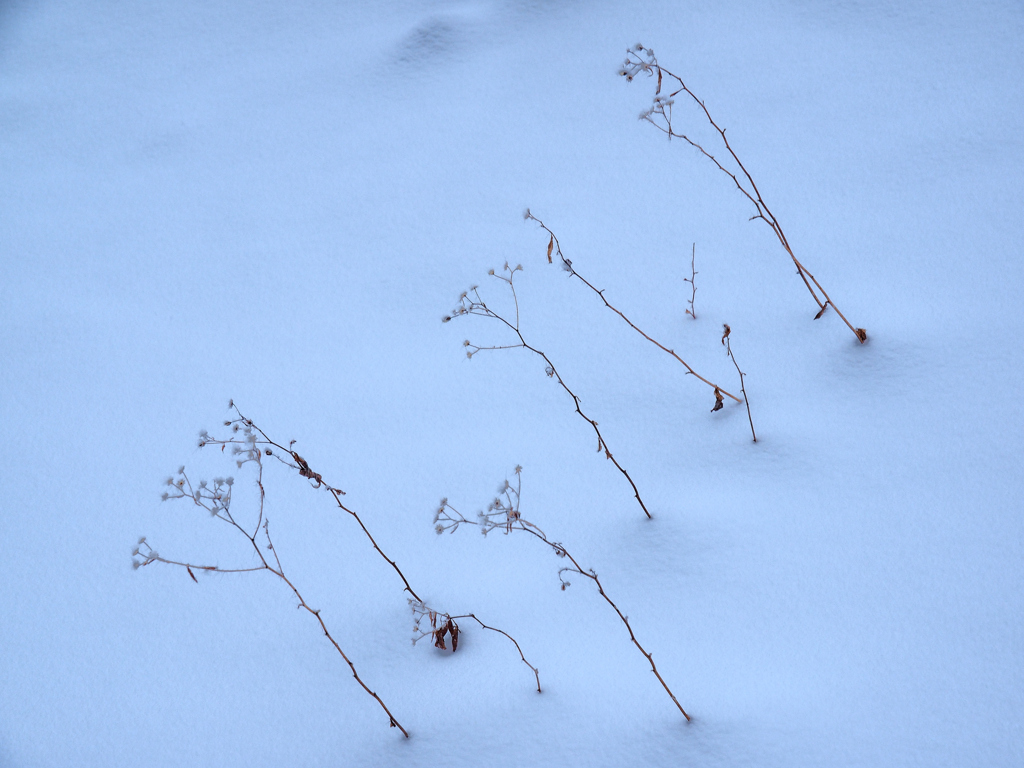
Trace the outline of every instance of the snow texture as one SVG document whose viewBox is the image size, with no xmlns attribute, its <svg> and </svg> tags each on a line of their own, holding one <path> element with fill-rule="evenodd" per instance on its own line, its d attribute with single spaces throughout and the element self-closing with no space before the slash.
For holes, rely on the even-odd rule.
<svg viewBox="0 0 1024 768">
<path fill-rule="evenodd" d="M 1020 463 L 1024 126 L 1024 11 L 1014 2 L 558 2 L 184 3 L 4 3 L 0 22 L 0 766 L 156 766 L 1018 766 L 1024 763 L 1024 530 Z M 256 562 L 246 540 L 184 501 L 160 502 L 164 479 L 183 463 L 194 479 L 235 476 L 233 511 L 255 515 L 254 474 L 195 442 L 200 429 L 222 430 L 229 396 L 278 442 L 288 442 L 336 487 L 429 604 L 506 629 L 541 673 L 542 695 L 509 641 L 464 622 L 456 654 L 411 642 L 412 617 L 399 579 L 327 493 L 279 465 L 266 465 L 266 512 L 282 564 L 367 681 L 412 735 L 403 740 L 283 583 L 265 574 L 196 574 L 158 563 L 132 571 L 129 552 L 142 534 L 164 557 L 239 568 Z M 654 80 L 615 77 L 627 47 L 640 41 L 687 81 L 727 132 L 800 258 L 869 341 L 861 346 L 831 309 L 821 318 L 787 255 L 726 177 L 693 149 L 635 118 L 652 103 Z M 441 497 L 471 518 L 519 465 L 523 465 L 521 513 L 599 575 L 694 722 L 685 723 L 590 582 L 559 590 L 560 559 L 528 534 L 433 535 L 431 517 Z M 511 312 L 508 290 L 486 272 L 514 264 L 523 336 L 548 355 L 642 492 L 651 521 L 539 358 L 519 349 L 465 356 L 464 339 L 480 346 L 512 343 L 508 329 L 478 316 L 440 322 L 472 284 L 490 305 Z M 759 439 L 753 444 L 742 404 L 711 413 L 714 394 L 545 257 L 548 236 L 520 215 L 526 205 L 557 234 L 566 257 L 624 313 L 709 378 L 739 389 L 719 336 L 728 322 Z M 700 113 L 679 109 L 678 125 L 712 141 Z M 695 247 L 697 320 L 687 317 L 691 247 Z"/>
</svg>

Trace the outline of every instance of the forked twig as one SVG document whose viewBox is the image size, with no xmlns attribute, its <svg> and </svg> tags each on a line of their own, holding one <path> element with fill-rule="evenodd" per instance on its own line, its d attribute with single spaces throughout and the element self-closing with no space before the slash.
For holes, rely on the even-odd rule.
<svg viewBox="0 0 1024 768">
<path fill-rule="evenodd" d="M 292 581 L 286 576 L 277 551 L 273 546 L 263 508 L 265 497 L 262 481 L 263 472 L 262 451 L 250 440 L 249 448 L 242 452 L 244 458 L 239 460 L 239 465 L 254 461 L 258 469 L 257 481 L 260 491 L 260 501 L 258 521 L 251 533 L 235 520 L 230 510 L 232 479 L 214 479 L 212 488 L 203 480 L 194 488 L 183 467 L 179 469 L 177 478 L 169 478 L 168 483 L 174 491 L 163 494 L 165 499 L 188 499 L 197 506 L 207 510 L 214 517 L 230 525 L 242 534 L 250 543 L 261 565 L 250 568 L 221 568 L 215 565 L 201 565 L 164 558 L 142 538 L 133 553 L 133 565 L 136 569 L 157 562 L 185 568 L 192 579 L 198 583 L 193 569 L 210 572 L 232 573 L 266 571 L 283 581 L 295 595 L 300 607 L 316 618 L 324 634 L 348 665 L 354 678 L 363 689 L 376 700 L 388 716 L 391 727 L 397 727 L 407 739 L 410 734 L 395 718 L 378 694 L 369 688 L 359 675 L 353 663 L 330 633 L 319 609 L 311 608 Z M 256 540 L 261 530 L 266 540 L 266 549 L 273 554 L 273 565 L 267 558 Z M 254 436 L 250 431 L 247 436 Z"/>
<path fill-rule="evenodd" d="M 434 519 L 436 532 L 440 534 L 446 532 L 453 533 L 462 524 L 478 526 L 484 535 L 494 530 L 502 530 L 506 535 L 514 531 L 522 531 L 537 538 L 554 551 L 556 555 L 567 559 L 572 564 L 559 569 L 558 574 L 563 592 L 570 584 L 564 574 L 578 574 L 591 580 L 596 586 L 600 595 L 612 608 L 626 627 L 631 641 L 648 661 L 654 674 L 675 705 L 689 722 L 690 718 L 659 672 L 651 654 L 640 644 L 627 617 L 606 593 L 597 573 L 592 569 L 584 569 L 569 551 L 559 542 L 550 541 L 542 530 L 522 517 L 519 508 L 521 489 L 521 467 L 517 466 L 514 471 L 516 482 L 515 488 L 506 480 L 499 490 L 499 495 L 491 502 L 486 511 L 479 512 L 475 521 L 466 518 L 448 503 L 448 499 L 442 499 Z"/>
<path fill-rule="evenodd" d="M 685 367 L 688 375 L 692 375 L 709 386 L 737 402 L 741 402 L 739 398 L 700 375 L 673 350 L 668 348 L 653 338 L 637 326 L 621 311 L 610 303 L 604 295 L 604 290 L 598 289 L 574 269 L 572 262 L 563 255 L 558 238 L 550 228 L 537 218 L 527 209 L 524 214 L 525 219 L 535 221 L 543 230 L 549 234 L 549 242 L 547 252 L 549 263 L 551 263 L 553 253 L 557 254 L 561 262 L 562 268 L 572 276 L 577 278 L 599 297 L 605 305 L 620 317 L 634 330 L 657 347 L 670 355 Z"/>
<path fill-rule="evenodd" d="M 641 114 L 640 118 L 650 123 L 671 138 L 680 138 L 696 149 L 732 180 L 739 191 L 754 205 L 756 212 L 750 219 L 761 219 L 770 227 L 796 267 L 800 276 L 819 308 L 815 318 L 820 318 L 828 306 L 832 307 L 861 343 L 867 342 L 866 329 L 854 327 L 835 304 L 817 280 L 795 256 L 779 223 L 763 199 L 754 180 L 734 151 L 726 136 L 726 129 L 720 127 L 711 115 L 704 102 L 691 91 L 680 77 L 660 66 L 652 50 L 639 44 L 627 51 L 627 58 L 618 73 L 631 81 L 640 73 L 657 77 L 657 87 L 652 106 Z M 684 92 L 700 109 L 710 124 L 718 134 L 726 150 L 739 170 L 739 174 L 729 170 L 703 146 L 682 133 L 677 132 L 673 125 L 674 97 Z M 664 76 L 678 83 L 679 87 L 667 96 L 661 96 Z M 815 287 L 820 291 L 824 301 L 816 294 Z"/>
<path fill-rule="evenodd" d="M 471 359 L 478 351 L 508 349 L 525 349 L 537 355 L 546 362 L 546 375 L 555 379 L 573 400 L 576 413 L 592 427 L 597 437 L 597 452 L 604 452 L 606 458 L 611 461 L 629 483 L 639 504 L 647 517 L 651 519 L 651 514 L 646 507 L 632 478 L 614 457 L 598 427 L 598 423 L 582 411 L 580 398 L 568 387 L 551 361 L 544 352 L 528 344 L 520 330 L 518 299 L 514 284 L 514 274 L 522 269 L 521 265 L 511 268 L 506 261 L 503 270 L 508 276 L 496 274 L 494 270 L 490 270 L 489 274 L 504 282 L 510 289 L 515 306 L 515 322 L 509 320 L 489 307 L 479 295 L 477 286 L 472 286 L 468 291 L 461 294 L 458 306 L 448 315 L 443 318 L 443 322 L 448 322 L 457 317 L 468 315 L 476 315 L 497 320 L 511 330 L 518 339 L 517 343 L 483 347 L 472 344 L 468 339 L 462 345 L 467 348 L 467 357 Z"/>
<path fill-rule="evenodd" d="M 741 391 L 743 395 L 753 438 L 753 442 L 757 442 L 756 434 L 753 423 L 749 406 L 749 401 L 745 389 L 744 382 L 745 374 L 740 368 L 731 349 L 730 337 L 731 329 L 727 323 L 723 325 L 724 330 L 722 338 L 722 344 L 726 346 L 728 355 L 732 361 L 739 375 L 741 383 Z"/>
</svg>

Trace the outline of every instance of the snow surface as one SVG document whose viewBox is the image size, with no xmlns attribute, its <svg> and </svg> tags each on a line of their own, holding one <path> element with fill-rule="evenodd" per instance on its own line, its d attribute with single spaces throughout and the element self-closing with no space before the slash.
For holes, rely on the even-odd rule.
<svg viewBox="0 0 1024 768">
<path fill-rule="evenodd" d="M 185 3 L 7 3 L 0 7 L 0 607 L 0 764 L 7 766 L 235 765 L 698 766 L 1018 766 L 1024 763 L 1024 529 L 1020 462 L 1024 125 L 1024 11 L 1014 2 L 547 2 Z M 336 486 L 423 597 L 442 610 L 473 613 L 514 635 L 542 677 L 542 695 L 506 639 L 468 626 L 456 655 L 410 643 L 412 621 L 399 580 L 327 495 L 280 467 L 267 470 L 267 512 L 284 568 L 412 737 L 403 740 L 285 587 L 265 574 L 199 575 L 157 564 L 132 572 L 128 552 L 142 533 L 166 557 L 245 568 L 254 560 L 243 539 L 183 502 L 160 503 L 161 482 L 183 462 L 195 478 L 233 473 L 230 458 L 196 448 L 197 430 L 221 424 L 229 396 L 278 441 L 289 441 Z M 832 311 L 822 319 L 778 243 L 724 176 L 691 149 L 636 120 L 655 84 L 615 78 L 626 47 L 640 40 L 689 83 L 724 126 L 801 259 L 871 341 L 861 347 Z M 522 513 L 599 574 L 694 721 L 687 726 L 590 583 L 558 590 L 558 559 L 528 536 L 433 535 L 430 516 L 442 496 L 471 516 L 519 463 L 524 467 Z M 649 522 L 539 359 L 517 350 L 466 357 L 462 342 L 509 343 L 499 327 L 480 318 L 440 321 L 472 283 L 490 304 L 509 306 L 500 285 L 485 273 L 507 261 L 525 266 L 517 280 L 524 335 L 554 361 L 639 487 L 654 516 Z M 711 414 L 711 393 L 544 258 L 547 238 L 519 215 L 527 205 L 557 233 L 572 264 L 643 328 L 681 353 L 700 373 L 736 386 L 718 337 L 729 322 L 760 440 L 752 445 L 742 405 Z M 696 244 L 698 320 L 685 316 L 691 244 Z M 254 511 L 252 476 L 241 470 L 235 511 Z"/>
</svg>

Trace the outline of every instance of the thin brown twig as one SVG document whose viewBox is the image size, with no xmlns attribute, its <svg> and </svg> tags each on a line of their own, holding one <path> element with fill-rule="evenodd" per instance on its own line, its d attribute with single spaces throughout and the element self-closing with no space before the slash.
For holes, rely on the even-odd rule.
<svg viewBox="0 0 1024 768">
<path fill-rule="evenodd" d="M 691 253 L 691 278 L 683 278 L 683 281 L 691 283 L 692 295 L 688 302 L 691 307 L 685 311 L 694 320 L 696 320 L 695 308 L 694 304 L 696 291 L 695 278 L 696 274 L 698 274 L 695 269 L 695 243 L 693 243 Z"/>
<path fill-rule="evenodd" d="M 754 180 L 733 149 L 726 136 L 726 129 L 719 126 L 705 105 L 685 84 L 681 77 L 661 67 L 652 50 L 639 44 L 627 51 L 627 57 L 620 73 L 630 81 L 639 74 L 656 75 L 658 84 L 652 106 L 639 116 L 671 138 L 680 138 L 696 149 L 721 171 L 731 178 L 739 191 L 754 205 L 756 212 L 750 219 L 761 219 L 772 229 L 780 243 L 792 260 L 800 276 L 819 308 L 815 318 L 819 319 L 830 305 L 862 344 L 868 339 L 865 329 L 854 327 L 831 299 L 825 290 L 813 275 L 796 257 L 779 223 L 763 199 Z M 739 169 L 749 189 L 736 174 L 728 169 L 712 154 L 700 144 L 682 133 L 676 132 L 672 123 L 674 99 L 679 93 L 685 93 L 699 107 L 710 124 L 718 134 L 726 150 Z M 661 96 L 664 75 L 677 82 L 680 87 L 667 96 Z M 819 298 L 813 287 L 818 289 L 824 299 Z"/>
<path fill-rule="evenodd" d="M 495 632 L 504 636 L 514 644 L 524 664 L 532 670 L 535 676 L 538 694 L 542 692 L 538 669 L 527 660 L 515 638 L 499 628 L 489 626 L 483 622 L 473 613 L 454 615 L 434 610 L 422 601 L 409 599 L 409 603 L 414 615 L 414 630 L 413 645 L 421 639 L 429 635 L 435 638 L 435 646 L 445 650 L 444 635 L 446 631 L 450 633 L 452 638 L 452 651 L 455 652 L 458 642 L 459 628 L 455 620 L 468 618 L 474 620 L 481 628 Z M 420 630 L 420 622 L 425 619 L 429 620 L 431 624 L 431 630 Z"/>
<path fill-rule="evenodd" d="M 552 362 L 544 352 L 528 344 L 520 330 L 518 301 L 514 284 L 514 274 L 522 269 L 521 265 L 511 268 L 506 261 L 504 269 L 508 276 L 496 274 L 493 269 L 488 273 L 507 284 L 511 292 L 515 306 L 515 318 L 514 323 L 492 309 L 480 298 L 477 286 L 471 287 L 469 291 L 461 293 L 459 306 L 443 318 L 443 322 L 447 322 L 457 317 L 467 315 L 477 315 L 497 320 L 511 330 L 518 339 L 518 343 L 506 345 L 480 347 L 466 339 L 462 345 L 467 348 L 467 357 L 471 359 L 476 352 L 505 349 L 525 349 L 539 356 L 546 364 L 546 373 L 550 378 L 554 378 L 573 400 L 576 413 L 592 427 L 597 437 L 597 452 L 604 452 L 606 459 L 610 460 L 629 483 L 636 499 L 647 517 L 651 519 L 651 514 L 644 503 L 634 482 L 629 474 L 614 457 L 598 427 L 598 423 L 582 411 L 580 398 L 570 389 L 560 375 Z"/>
<path fill-rule="evenodd" d="M 563 544 L 549 540 L 542 530 L 522 517 L 519 508 L 521 489 L 521 467 L 517 466 L 514 471 L 516 482 L 515 488 L 506 480 L 498 496 L 491 502 L 486 512 L 479 512 L 476 521 L 468 519 L 443 499 L 435 515 L 436 530 L 439 534 L 446 531 L 452 534 L 462 524 L 478 525 L 484 534 L 494 530 L 502 530 L 506 535 L 513 531 L 522 531 L 537 538 L 554 551 L 557 556 L 566 558 L 572 565 L 560 568 L 558 574 L 563 592 L 570 584 L 563 574 L 575 573 L 590 579 L 597 587 L 599 594 L 612 608 L 626 627 L 631 641 L 647 660 L 661 685 L 688 722 L 690 718 L 658 670 L 651 653 L 644 648 L 638 640 L 628 619 L 605 591 L 597 573 L 592 569 L 584 569 Z"/>
<path fill-rule="evenodd" d="M 313 470 L 306 459 L 293 450 L 294 440 L 286 447 L 270 438 L 253 420 L 244 416 L 232 399 L 228 405 L 235 411 L 236 418 L 226 421 L 224 426 L 230 426 L 235 433 L 251 430 L 259 434 L 259 438 L 252 440 L 247 436 L 245 440 L 231 439 L 224 440 L 214 438 L 204 431 L 200 436 L 199 447 L 210 445 L 234 445 L 237 451 L 241 445 L 250 445 L 266 456 L 275 458 L 287 467 L 298 471 L 299 475 L 309 480 L 315 490 L 322 488 L 328 492 L 339 508 L 350 515 L 357 523 L 380 557 L 392 567 L 404 585 L 404 589 L 412 598 L 409 603 L 424 604 L 394 560 L 387 556 L 368 529 L 358 513 L 342 502 L 341 497 L 346 495 L 344 490 L 332 486 L 323 480 L 322 474 Z M 510 635 L 502 630 L 485 625 L 473 615 L 467 613 L 485 628 L 503 634 L 513 642 L 522 659 L 534 672 L 540 691 L 539 674 L 536 668 L 527 662 L 517 641 Z M 259 446 L 274 446 L 282 453 L 274 453 L 273 449 Z M 261 501 L 261 520 L 263 489 L 260 479 Z M 291 460 L 285 459 L 282 454 L 288 455 Z"/>
<path fill-rule="evenodd" d="M 266 570 L 283 581 L 291 590 L 298 601 L 300 607 L 316 618 L 324 634 L 350 668 L 352 675 L 361 687 L 378 702 L 388 716 L 391 727 L 397 727 L 407 739 L 410 734 L 397 720 L 377 693 L 369 688 L 359 675 L 353 663 L 331 634 L 318 609 L 311 608 L 293 582 L 286 576 L 276 549 L 273 545 L 269 531 L 269 522 L 263 515 L 264 496 L 262 485 L 263 464 L 262 460 L 263 452 L 253 444 L 240 464 L 254 461 L 258 468 L 257 482 L 260 488 L 259 522 L 251 534 L 234 519 L 230 511 L 230 503 L 232 482 L 216 480 L 212 489 L 204 482 L 194 489 L 182 466 L 176 480 L 170 479 L 167 484 L 176 489 L 176 493 L 165 493 L 164 500 L 188 498 L 197 506 L 207 510 L 214 517 L 227 523 L 236 529 L 249 541 L 261 564 L 256 568 L 223 569 L 215 565 L 201 565 L 172 560 L 161 556 L 142 538 L 132 555 L 140 560 L 132 560 L 135 568 L 147 566 L 157 562 L 186 568 L 190 577 L 196 581 L 192 568 L 210 572 L 233 573 Z M 273 553 L 275 566 L 268 561 L 256 540 L 261 528 L 265 537 L 267 550 Z"/>
<path fill-rule="evenodd" d="M 722 344 L 726 346 L 728 355 L 732 361 L 739 375 L 741 384 L 741 391 L 743 395 L 753 438 L 753 442 L 756 443 L 757 439 L 752 420 L 747 393 L 745 391 L 744 381 L 745 375 L 739 366 L 731 349 L 730 337 L 731 329 L 727 323 L 723 325 L 724 330 L 722 338 Z"/>
<path fill-rule="evenodd" d="M 639 334 L 659 348 L 673 357 L 686 368 L 688 375 L 692 375 L 701 381 L 737 402 L 741 402 L 739 398 L 699 374 L 674 351 L 653 338 L 637 326 L 621 311 L 610 303 L 604 295 L 604 290 L 597 288 L 576 271 L 571 261 L 563 255 L 558 238 L 550 228 L 537 218 L 527 209 L 524 214 L 525 219 L 535 221 L 549 236 L 548 254 L 549 262 L 553 251 L 560 258 L 563 269 L 572 276 L 577 278 L 595 293 L 609 309 L 615 313 Z"/>
</svg>

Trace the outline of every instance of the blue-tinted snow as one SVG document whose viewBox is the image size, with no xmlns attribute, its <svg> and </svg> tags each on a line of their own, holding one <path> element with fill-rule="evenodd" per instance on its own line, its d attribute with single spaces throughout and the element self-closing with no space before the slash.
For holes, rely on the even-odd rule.
<svg viewBox="0 0 1024 768">
<path fill-rule="evenodd" d="M 1021 218 L 1023 13 L 1015 3 L 507 3 L 478 1 L 354 5 L 265 3 L 11 4 L 0 11 L 0 584 L 0 765 L 210 765 L 1009 766 L 1024 763 L 1024 522 L 1021 515 Z M 231 474 L 230 461 L 195 449 L 196 433 L 223 421 L 229 396 L 276 439 L 290 441 L 336 485 L 424 598 L 450 612 L 472 611 L 514 635 L 542 675 L 543 695 L 504 638 L 468 627 L 455 656 L 410 643 L 411 618 L 397 579 L 349 518 L 284 471 L 268 476 L 267 512 L 283 564 L 371 685 L 414 736 L 403 741 L 283 585 L 261 575 L 199 577 L 158 565 L 132 572 L 128 552 L 142 533 L 167 557 L 248 565 L 244 542 L 193 508 L 159 501 L 162 480 L 184 462 L 194 477 Z M 783 251 L 726 179 L 692 150 L 637 121 L 654 83 L 615 78 L 626 47 L 640 40 L 704 98 L 756 180 L 798 255 L 871 342 L 862 348 L 831 311 L 821 320 Z M 558 590 L 558 559 L 525 537 L 433 536 L 430 518 L 441 495 L 468 515 L 485 505 L 516 464 L 523 464 L 523 514 L 598 572 L 695 722 L 685 725 L 591 584 Z M 482 353 L 468 362 L 461 343 L 506 344 L 499 327 L 476 318 L 439 322 L 470 284 L 504 307 L 501 286 L 485 274 L 507 261 L 525 266 L 517 280 L 525 336 L 553 359 L 640 488 L 655 518 L 648 522 L 540 361 L 521 352 Z M 718 338 L 728 322 L 761 441 L 751 444 L 742 406 L 711 414 L 711 394 L 544 259 L 545 238 L 519 215 L 526 205 L 558 233 L 566 256 L 624 312 L 706 375 L 736 385 Z M 685 317 L 690 244 L 696 243 L 698 321 Z M 252 509 L 251 476 L 238 472 L 236 510 Z"/>
</svg>

